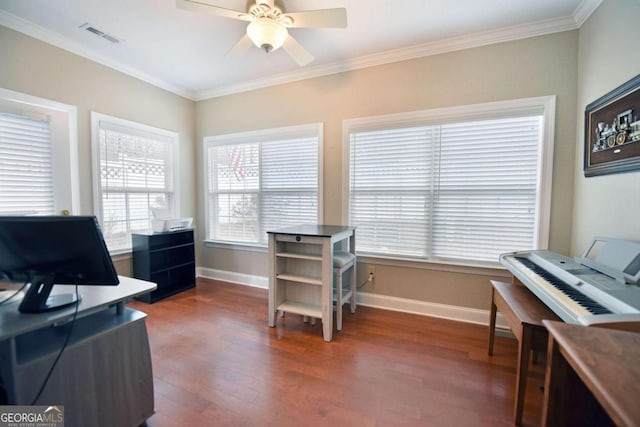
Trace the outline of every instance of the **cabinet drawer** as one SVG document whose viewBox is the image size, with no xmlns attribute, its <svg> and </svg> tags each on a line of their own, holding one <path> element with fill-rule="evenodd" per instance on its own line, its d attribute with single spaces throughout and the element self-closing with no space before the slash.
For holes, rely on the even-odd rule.
<svg viewBox="0 0 640 427">
<path fill-rule="evenodd" d="M 280 234 L 276 234 L 276 242 L 288 242 L 306 244 L 312 244 L 323 245 L 323 238 L 319 237 L 312 236 L 298 235 Z"/>
<path fill-rule="evenodd" d="M 149 249 L 152 250 L 160 248 L 164 248 L 168 246 L 175 246 L 192 243 L 194 242 L 193 231 L 188 229 L 187 231 L 171 232 L 159 234 L 154 234 L 149 236 Z"/>
</svg>

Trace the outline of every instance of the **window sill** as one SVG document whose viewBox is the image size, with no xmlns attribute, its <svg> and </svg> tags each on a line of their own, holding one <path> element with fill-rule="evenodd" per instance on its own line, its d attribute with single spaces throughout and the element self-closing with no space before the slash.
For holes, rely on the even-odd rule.
<svg viewBox="0 0 640 427">
<path fill-rule="evenodd" d="M 264 246 L 260 246 L 256 244 L 247 244 L 227 242 L 207 240 L 204 240 L 203 243 L 205 247 L 214 248 L 245 251 L 252 252 L 264 253 L 268 253 L 268 247 Z"/>
<path fill-rule="evenodd" d="M 422 260 L 368 255 L 358 255 L 358 262 L 370 264 L 419 269 L 457 273 L 510 278 L 511 274 L 507 269 L 498 263 L 492 263 L 470 262 L 466 263 L 440 260 Z"/>
<path fill-rule="evenodd" d="M 468 263 L 438 260 L 421 260 L 368 255 L 358 255 L 358 262 L 369 264 L 382 265 L 407 268 L 420 269 L 457 273 L 509 278 L 511 277 L 511 273 L 499 263 L 484 263 L 478 262 L 474 263 L 470 262 Z M 203 243 L 205 247 L 261 253 L 268 253 L 268 247 L 255 245 L 206 240 Z"/>
</svg>

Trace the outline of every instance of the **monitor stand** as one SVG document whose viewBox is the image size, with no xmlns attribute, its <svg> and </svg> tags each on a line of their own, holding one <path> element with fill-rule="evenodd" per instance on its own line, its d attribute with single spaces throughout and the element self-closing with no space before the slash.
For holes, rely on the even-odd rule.
<svg viewBox="0 0 640 427">
<path fill-rule="evenodd" d="M 29 287 L 18 309 L 22 313 L 41 313 L 53 310 L 58 310 L 79 302 L 79 300 L 74 293 L 50 295 L 54 284 L 54 274 L 48 275 L 37 275 L 27 282 Z"/>
</svg>

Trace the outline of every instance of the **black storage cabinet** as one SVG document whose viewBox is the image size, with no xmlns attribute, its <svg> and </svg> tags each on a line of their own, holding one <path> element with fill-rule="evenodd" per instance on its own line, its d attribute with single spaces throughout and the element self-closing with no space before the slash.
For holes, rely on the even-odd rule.
<svg viewBox="0 0 640 427">
<path fill-rule="evenodd" d="M 195 254 L 193 229 L 170 232 L 149 234 L 132 234 L 133 258 L 133 274 L 135 278 L 154 282 L 158 285 L 156 290 L 136 298 L 149 304 L 195 286 Z"/>
</svg>

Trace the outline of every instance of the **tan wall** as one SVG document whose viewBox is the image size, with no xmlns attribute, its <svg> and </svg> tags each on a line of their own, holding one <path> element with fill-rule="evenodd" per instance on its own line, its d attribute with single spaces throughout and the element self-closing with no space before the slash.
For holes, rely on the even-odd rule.
<svg viewBox="0 0 640 427">
<path fill-rule="evenodd" d="M 0 87 L 78 106 L 81 214 L 93 213 L 91 177 L 90 110 L 176 131 L 180 134 L 181 200 L 182 215 L 197 216 L 197 230 L 201 241 L 204 225 L 204 210 L 202 190 L 202 137 L 210 135 L 315 122 L 324 122 L 324 223 L 340 223 L 345 208 L 342 204 L 342 119 L 553 94 L 557 95 L 556 138 L 553 185 L 550 246 L 554 251 L 569 253 L 571 237 L 573 170 L 565 165 L 574 165 L 576 133 L 577 66 L 578 34 L 574 31 L 428 57 L 313 79 L 195 103 L 83 58 L 0 26 L 0 54 L 3 59 L 0 75 Z M 427 264 L 422 268 L 376 265 L 376 280 L 363 289 L 373 293 L 469 307 L 488 308 L 488 276 L 444 271 Z M 198 247 L 198 266 L 266 277 L 268 266 L 266 253 L 208 248 Z M 124 274 L 130 273 L 130 260 L 126 258 L 115 260 L 118 271 Z M 359 266 L 360 281 L 366 276 L 367 265 Z"/>
<path fill-rule="evenodd" d="M 640 73 L 640 54 L 638 54 L 638 42 L 640 38 L 640 3 L 632 0 L 605 0 L 579 31 L 579 75 L 575 171 L 574 220 L 571 251 L 573 255 L 580 255 L 585 249 L 593 236 L 600 235 L 640 241 L 640 171 L 628 173 L 585 178 L 583 173 L 584 137 L 584 110 L 587 105 Z"/>
<path fill-rule="evenodd" d="M 193 170 L 194 153 L 195 103 L 191 101 L 89 60 L 4 27 L 0 26 L 0 57 L 2 61 L 0 68 L 0 87 L 76 106 L 78 114 L 78 145 L 80 185 L 80 214 L 93 214 L 91 163 L 91 133 L 90 112 L 95 111 L 121 118 L 178 132 L 180 141 L 181 199 L 181 213 L 186 216 L 195 216 L 195 174 Z M 117 259 L 116 266 L 120 274 L 130 274 L 130 259 Z"/>
<path fill-rule="evenodd" d="M 198 157 L 202 158 L 202 138 L 211 135 L 316 122 L 324 122 L 324 224 L 340 224 L 346 206 L 342 206 L 342 120 L 350 118 L 546 95 L 557 95 L 557 106 L 550 245 L 551 249 L 561 253 L 568 253 L 570 248 L 576 126 L 578 31 L 556 34 L 416 59 L 282 85 L 198 102 L 196 108 Z M 376 265 L 376 281 L 362 289 L 374 293 L 440 303 L 487 309 L 489 300 L 488 276 L 437 271 L 426 269 Z M 262 276 L 267 276 L 267 254 L 212 248 L 200 248 L 199 266 Z M 202 164 L 198 161 L 199 236 L 204 237 L 204 198 L 202 194 Z M 360 266 L 359 281 L 366 276 L 365 266 Z"/>
</svg>

